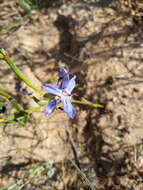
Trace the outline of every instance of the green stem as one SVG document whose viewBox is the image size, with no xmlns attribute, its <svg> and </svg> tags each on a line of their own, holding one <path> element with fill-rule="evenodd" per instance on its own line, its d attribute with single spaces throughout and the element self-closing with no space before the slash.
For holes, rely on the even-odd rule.
<svg viewBox="0 0 143 190">
<path fill-rule="evenodd" d="M 41 108 L 41 106 L 37 106 L 39 107 L 35 107 L 30 109 L 25 110 L 25 111 L 27 114 L 31 114 L 40 110 Z"/>
<path fill-rule="evenodd" d="M 73 100 L 73 103 L 79 104 L 86 105 L 98 108 L 104 108 L 104 106 L 100 104 L 95 104 L 91 102 L 87 101 Z M 40 106 L 36 107 L 29 109 L 25 110 L 26 113 L 31 114 L 35 112 L 40 110 L 42 106 L 46 105 L 50 102 L 48 101 L 42 101 L 44 100 L 38 102 L 39 105 Z"/>
<path fill-rule="evenodd" d="M 42 90 L 41 90 L 35 86 L 33 84 L 28 78 L 24 76 L 24 75 L 14 63 L 10 58 L 7 54 L 6 56 L 6 52 L 2 49 L 0 49 L 0 58 L 4 60 L 5 62 L 6 60 L 6 62 L 17 76 L 19 78 L 26 84 L 37 92 L 42 95 L 44 94 Z"/>
<path fill-rule="evenodd" d="M 21 111 L 22 109 L 22 107 L 18 104 L 16 100 L 8 94 L 8 91 L 2 88 L 0 88 L 0 95 L 1 95 L 10 101 L 14 107 L 15 107 L 17 111 Z"/>
<path fill-rule="evenodd" d="M 83 101 L 77 100 L 73 100 L 73 103 L 85 105 L 87 105 L 97 108 L 104 108 L 104 106 L 100 104 L 96 104 L 89 101 Z"/>
<path fill-rule="evenodd" d="M 1 88 L 0 89 L 0 95 L 1 95 L 7 99 L 9 99 L 11 97 L 5 89 Z"/>
<path fill-rule="evenodd" d="M 18 102 L 14 99 L 11 100 L 12 105 L 16 108 L 17 111 L 21 111 L 22 109 L 22 107 L 17 103 Z"/>
<path fill-rule="evenodd" d="M 46 103 L 47 105 L 49 101 L 40 101 L 38 102 L 39 106 L 37 107 L 32 108 L 25 110 L 24 111 L 24 112 L 30 115 L 31 114 L 40 110 L 42 106 L 46 105 Z M 92 106 L 98 108 L 103 108 L 104 106 L 100 104 L 95 104 L 91 102 L 87 101 L 73 100 L 74 103 L 86 105 Z M 11 123 L 11 124 L 14 123 L 18 123 L 15 121 L 10 120 L 8 121 L 4 121 L 0 122 L 0 125 L 8 124 Z M 2 93 L 1 92 L 1 88 L 0 90 L 0 94 L 2 94 L 4 95 L 3 90 Z M 7 97 L 9 96 L 7 95 L 6 95 Z"/>
</svg>

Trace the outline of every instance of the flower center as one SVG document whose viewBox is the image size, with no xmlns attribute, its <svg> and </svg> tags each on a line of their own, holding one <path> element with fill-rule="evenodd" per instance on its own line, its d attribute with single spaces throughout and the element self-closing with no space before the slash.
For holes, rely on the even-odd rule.
<svg viewBox="0 0 143 190">
<path fill-rule="evenodd" d="M 62 91 L 62 95 L 65 96 L 71 96 L 71 94 L 69 94 L 64 88 Z"/>
<path fill-rule="evenodd" d="M 60 101 L 60 100 L 64 100 L 67 96 L 71 96 L 70 92 L 69 94 L 65 89 L 63 89 L 60 94 L 61 95 L 56 96 L 55 98 Z"/>
</svg>

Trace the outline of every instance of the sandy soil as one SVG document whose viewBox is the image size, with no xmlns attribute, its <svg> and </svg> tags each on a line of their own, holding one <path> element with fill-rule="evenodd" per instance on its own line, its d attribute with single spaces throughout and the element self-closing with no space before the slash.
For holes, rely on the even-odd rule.
<svg viewBox="0 0 143 190">
<path fill-rule="evenodd" d="M 67 158 L 73 159 L 79 165 L 81 169 L 96 188 L 100 190 L 143 190 L 143 148 L 142 144 L 143 140 L 143 88 L 142 84 L 143 68 L 142 62 L 143 58 L 142 29 L 142 24 L 138 17 L 132 12 L 138 10 L 137 8 L 131 11 L 126 0 L 124 5 L 121 1 L 86 1 L 60 1 L 46 8 L 31 11 L 31 15 L 27 16 L 28 13 L 16 2 L 4 2 L 0 4 L 1 20 L 0 28 L 10 25 L 14 23 L 19 23 L 19 25 L 8 30 L 1 29 L 0 43 L 0 47 L 4 47 L 11 57 L 24 73 L 28 77 L 36 84 L 40 86 L 45 83 L 50 83 L 57 80 L 58 74 L 59 62 L 62 62 L 69 67 L 70 73 L 77 75 L 77 86 L 75 90 L 75 99 L 86 99 L 96 103 L 100 103 L 104 105 L 104 109 L 97 109 L 87 106 L 75 105 L 77 116 L 75 120 L 70 120 L 62 111 L 56 110 L 50 117 L 46 118 L 42 110 L 36 113 L 31 118 L 31 122 L 25 126 L 1 126 L 0 131 L 0 153 L 1 187 L 11 184 L 25 176 L 25 171 L 35 164 L 52 160 L 56 171 L 56 177 L 40 184 L 39 180 L 44 180 L 47 176 L 43 174 L 41 178 L 23 188 L 28 189 L 91 189 L 83 184 L 79 178 L 78 172 L 67 162 Z M 5 63 L 2 63 L 0 68 L 1 86 L 6 87 L 12 90 L 17 87 L 24 87 L 24 85 L 18 80 Z M 23 94 L 19 100 L 26 108 L 35 104 Z"/>
</svg>

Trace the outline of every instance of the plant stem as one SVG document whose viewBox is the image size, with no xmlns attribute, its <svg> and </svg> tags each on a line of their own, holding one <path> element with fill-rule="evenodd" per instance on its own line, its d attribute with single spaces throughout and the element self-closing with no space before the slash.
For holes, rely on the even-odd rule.
<svg viewBox="0 0 143 190">
<path fill-rule="evenodd" d="M 74 100 L 73 99 L 73 103 L 85 105 L 87 105 L 97 108 L 104 108 L 104 106 L 100 104 L 96 104 L 86 100 L 87 101 Z"/>
<path fill-rule="evenodd" d="M 9 65 L 12 70 L 17 76 L 19 79 L 20 79 L 26 84 L 30 87 L 37 92 L 42 95 L 44 94 L 43 91 L 34 85 L 33 84 L 30 80 L 26 77 L 25 76 L 14 63 L 6 53 L 3 49 L 0 49 L 0 58 L 4 60 Z"/>
</svg>

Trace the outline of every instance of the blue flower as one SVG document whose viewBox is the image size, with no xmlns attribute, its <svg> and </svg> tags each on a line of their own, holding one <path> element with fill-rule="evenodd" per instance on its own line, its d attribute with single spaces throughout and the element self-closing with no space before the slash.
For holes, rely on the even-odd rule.
<svg viewBox="0 0 143 190">
<path fill-rule="evenodd" d="M 59 77 L 61 81 L 60 87 L 59 87 L 56 85 L 50 85 L 46 84 L 42 87 L 50 94 L 52 94 L 56 96 L 55 99 L 54 99 L 48 103 L 48 104 L 45 108 L 45 114 L 48 116 L 54 111 L 58 103 L 62 102 L 63 104 L 63 110 L 67 113 L 69 117 L 73 119 L 75 116 L 75 111 L 74 106 L 73 108 L 71 101 L 72 103 L 72 94 L 71 94 L 74 88 L 75 88 L 76 82 L 75 83 L 76 76 L 74 76 L 70 79 L 69 80 L 69 75 L 67 71 L 63 68 L 60 68 Z"/>
</svg>

